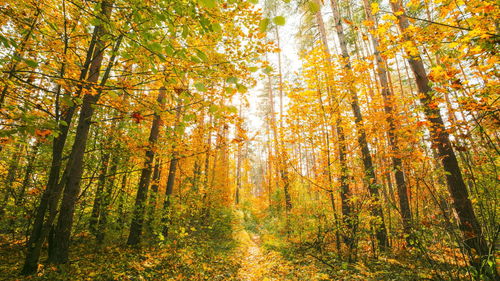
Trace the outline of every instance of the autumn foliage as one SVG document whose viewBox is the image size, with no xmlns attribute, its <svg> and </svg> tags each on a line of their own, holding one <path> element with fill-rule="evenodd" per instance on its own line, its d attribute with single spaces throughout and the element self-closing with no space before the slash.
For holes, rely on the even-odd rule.
<svg viewBox="0 0 500 281">
<path fill-rule="evenodd" d="M 328 0 L 168 0 L 146 1 L 116 0 L 4 0 L 0 7 L 0 280 L 212 280 L 498 280 L 497 250 L 499 233 L 498 204 L 499 124 L 499 4 L 493 1 L 433 0 Z"/>
</svg>

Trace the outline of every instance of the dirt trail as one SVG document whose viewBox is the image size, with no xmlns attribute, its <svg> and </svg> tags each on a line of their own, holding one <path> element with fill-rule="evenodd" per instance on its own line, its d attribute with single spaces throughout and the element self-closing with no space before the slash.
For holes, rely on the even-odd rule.
<svg viewBox="0 0 500 281">
<path fill-rule="evenodd" d="M 238 278 L 243 281 L 266 280 L 273 280 L 266 276 L 272 275 L 269 271 L 269 266 L 260 246 L 260 237 L 256 235 L 252 235 L 247 243 L 248 243 L 247 252 L 242 261 L 241 267 L 238 273 Z"/>
<path fill-rule="evenodd" d="M 304 267 L 294 265 L 284 259 L 279 253 L 272 251 L 266 251 L 262 249 L 260 236 L 249 234 L 245 231 L 242 236 L 246 238 L 243 244 L 246 244 L 246 248 L 242 247 L 246 251 L 243 255 L 240 269 L 238 270 L 237 280 L 246 281 L 255 281 L 302 280 L 327 280 L 327 275 L 319 273 L 315 267 Z"/>
</svg>

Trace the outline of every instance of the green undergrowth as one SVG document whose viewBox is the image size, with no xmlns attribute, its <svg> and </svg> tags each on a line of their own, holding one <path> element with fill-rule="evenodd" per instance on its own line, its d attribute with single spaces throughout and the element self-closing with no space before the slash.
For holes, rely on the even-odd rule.
<svg viewBox="0 0 500 281">
<path fill-rule="evenodd" d="M 18 275 L 23 261 L 25 248 L 24 241 L 12 241 L 6 237 L 2 237 L 0 251 L 0 280 L 170 280 L 229 280 L 234 279 L 240 265 L 240 256 L 238 250 L 238 243 L 234 238 L 234 214 L 229 210 L 221 210 L 211 213 L 211 218 L 204 218 L 203 223 L 179 224 L 173 225 L 168 238 L 162 241 L 159 237 L 149 239 L 140 247 L 129 247 L 123 244 L 127 238 L 123 235 L 114 243 L 110 241 L 101 247 L 96 245 L 92 236 L 87 233 L 80 233 L 74 236 L 70 254 L 71 262 L 63 265 L 41 264 L 37 274 L 27 277 Z M 47 258 L 43 256 L 42 261 Z"/>
<path fill-rule="evenodd" d="M 459 280 L 470 278 L 464 265 L 454 264 L 451 260 L 442 258 L 453 256 L 452 249 L 443 247 L 439 244 L 424 252 L 416 248 L 395 248 L 383 253 L 373 253 L 369 241 L 359 241 L 357 257 L 350 260 L 346 254 L 347 250 L 343 244 L 339 255 L 332 235 L 325 231 L 317 234 L 318 229 L 324 230 L 329 228 L 308 227 L 306 219 L 296 216 L 290 216 L 288 220 L 289 226 L 286 225 L 286 220 L 277 216 L 269 215 L 258 221 L 251 216 L 245 216 L 253 220 L 245 223 L 251 226 L 258 224 L 261 246 L 265 251 L 276 252 L 288 262 L 292 263 L 294 268 L 306 268 L 313 266 L 329 276 L 329 280 Z M 299 226 L 306 231 L 298 232 Z"/>
</svg>

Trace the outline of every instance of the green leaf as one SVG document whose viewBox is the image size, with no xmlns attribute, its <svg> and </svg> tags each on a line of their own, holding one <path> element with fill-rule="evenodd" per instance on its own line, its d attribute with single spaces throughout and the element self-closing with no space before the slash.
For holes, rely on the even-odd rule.
<svg viewBox="0 0 500 281">
<path fill-rule="evenodd" d="M 153 51 L 158 53 L 161 52 L 162 48 L 162 45 L 161 44 L 157 42 L 152 42 L 154 43 L 150 44 L 150 49 Z"/>
<path fill-rule="evenodd" d="M 207 90 L 203 83 L 198 82 L 200 83 L 195 83 L 194 85 L 197 90 L 201 92 L 205 92 Z"/>
<path fill-rule="evenodd" d="M 62 104 L 66 106 L 71 107 L 75 104 L 72 99 L 72 98 L 67 96 L 63 96 L 61 99 L 61 104 Z"/>
<path fill-rule="evenodd" d="M 249 71 L 254 72 L 255 72 L 260 68 L 256 67 L 249 67 Z"/>
<path fill-rule="evenodd" d="M 273 22 L 277 25 L 283 26 L 285 23 L 285 18 L 282 16 L 277 16 L 273 18 Z"/>
<path fill-rule="evenodd" d="M 182 28 L 182 32 L 181 36 L 184 38 L 188 38 L 187 37 L 189 33 L 189 30 L 187 25 L 183 25 Z"/>
<path fill-rule="evenodd" d="M 217 1 L 215 0 L 200 0 L 198 1 L 200 5 L 206 8 L 215 8 L 217 3 Z"/>
<path fill-rule="evenodd" d="M 10 38 L 9 41 L 11 46 L 15 48 L 19 47 L 18 46 L 18 45 L 14 38 Z"/>
<path fill-rule="evenodd" d="M 193 56 L 192 55 L 190 59 L 192 62 L 199 63 L 202 61 L 197 57 Z"/>
<path fill-rule="evenodd" d="M 0 35 L 0 40 L 7 49 L 8 47 L 9 49 L 10 45 L 8 41 L 7 38 L 4 37 Z"/>
<path fill-rule="evenodd" d="M 265 18 L 261 20 L 259 24 L 259 28 L 261 32 L 266 32 L 269 24 L 270 22 L 271 21 L 267 18 Z"/>
<path fill-rule="evenodd" d="M 258 4 L 258 0 L 249 0 L 247 1 L 253 4 Z"/>
<path fill-rule="evenodd" d="M 238 84 L 236 85 L 238 92 L 242 93 L 246 93 L 248 90 L 249 89 L 245 86 L 241 84 Z"/>
<path fill-rule="evenodd" d="M 94 26 L 98 26 L 101 25 L 102 21 L 100 19 L 96 18 L 91 18 L 89 22 Z"/>
<path fill-rule="evenodd" d="M 26 59 L 24 60 L 27 65 L 31 67 L 36 68 L 38 65 L 39 64 L 35 61 L 30 59 Z"/>
<path fill-rule="evenodd" d="M 208 57 L 205 53 L 200 50 L 196 49 L 197 56 L 203 61 L 206 62 L 208 61 Z"/>
<path fill-rule="evenodd" d="M 271 73 L 273 69 L 271 66 L 266 66 L 263 70 L 264 73 L 267 74 Z"/>
<path fill-rule="evenodd" d="M 320 8 L 319 4 L 313 1 L 311 1 L 307 4 L 309 5 L 309 10 L 312 14 L 316 14 L 320 9 Z"/>
<path fill-rule="evenodd" d="M 188 122 L 192 121 L 196 119 L 196 115 L 194 114 L 187 114 L 183 116 L 183 120 L 187 122 Z"/>
<path fill-rule="evenodd" d="M 220 32 L 222 29 L 220 24 L 218 23 L 214 23 L 211 25 L 212 31 L 216 32 Z"/>
<path fill-rule="evenodd" d="M 14 60 L 18 61 L 22 61 L 23 60 L 18 54 L 14 53 L 12 57 Z"/>
<path fill-rule="evenodd" d="M 213 104 L 209 106 L 209 112 L 212 113 L 213 113 L 219 110 L 219 107 L 215 105 L 213 105 Z"/>
<path fill-rule="evenodd" d="M 183 135 L 185 130 L 185 126 L 182 126 L 180 123 L 179 126 L 175 127 L 175 132 L 180 135 Z"/>
<path fill-rule="evenodd" d="M 162 22 L 165 21 L 166 21 L 167 18 L 166 18 L 165 14 L 161 13 L 156 13 L 155 16 L 158 20 Z"/>
<path fill-rule="evenodd" d="M 238 78 L 234 77 L 228 77 L 226 80 L 227 83 L 232 83 L 236 84 L 238 82 Z"/>
<path fill-rule="evenodd" d="M 202 27 L 204 31 L 208 31 L 211 26 L 210 22 L 206 17 L 202 16 L 201 16 L 199 20 L 200 24 Z"/>
<path fill-rule="evenodd" d="M 229 105 L 231 106 L 228 106 L 226 107 L 227 111 L 233 113 L 237 113 L 238 110 L 237 109 L 235 106 Z"/>
<path fill-rule="evenodd" d="M 165 51 L 168 56 L 172 56 L 174 55 L 174 51 L 173 47 L 169 44 L 168 43 L 165 47 Z"/>
<path fill-rule="evenodd" d="M 112 99 L 116 99 L 120 97 L 119 96 L 116 92 L 112 91 L 111 90 L 108 94 L 108 96 L 112 98 Z"/>
</svg>

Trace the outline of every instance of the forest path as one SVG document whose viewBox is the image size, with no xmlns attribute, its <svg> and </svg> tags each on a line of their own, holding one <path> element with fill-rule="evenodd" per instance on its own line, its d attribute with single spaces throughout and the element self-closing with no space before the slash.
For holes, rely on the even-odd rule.
<svg viewBox="0 0 500 281">
<path fill-rule="evenodd" d="M 241 244 L 240 251 L 241 262 L 239 271 L 238 271 L 236 280 L 247 281 L 256 281 L 301 280 L 328 280 L 328 275 L 321 273 L 314 265 L 302 265 L 294 264 L 286 259 L 279 253 L 275 251 L 267 250 L 262 247 L 262 241 L 261 236 L 248 232 L 242 228 L 237 235 Z"/>
<path fill-rule="evenodd" d="M 246 251 L 242 261 L 240 269 L 238 273 L 238 279 L 243 281 L 266 280 L 274 280 L 267 277 L 272 275 L 271 272 L 271 264 L 267 259 L 260 246 L 260 236 L 254 234 L 250 235 L 248 232 L 244 231 L 249 239 L 245 239 L 247 244 Z"/>
</svg>

